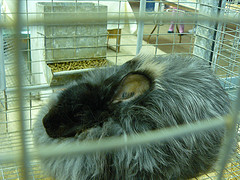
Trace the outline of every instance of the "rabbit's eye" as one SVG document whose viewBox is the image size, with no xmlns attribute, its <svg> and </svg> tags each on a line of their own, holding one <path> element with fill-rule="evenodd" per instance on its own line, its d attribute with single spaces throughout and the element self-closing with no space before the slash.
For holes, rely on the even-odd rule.
<svg viewBox="0 0 240 180">
<path fill-rule="evenodd" d="M 123 92 L 122 95 L 122 99 L 126 99 L 134 96 L 135 93 L 133 92 Z"/>
</svg>

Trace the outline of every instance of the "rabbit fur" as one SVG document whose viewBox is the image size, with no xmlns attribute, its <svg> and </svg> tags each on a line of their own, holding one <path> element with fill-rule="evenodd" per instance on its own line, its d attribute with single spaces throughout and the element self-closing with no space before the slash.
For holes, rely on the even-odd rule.
<svg viewBox="0 0 240 180">
<path fill-rule="evenodd" d="M 66 89 L 53 95 L 40 111 L 34 127 L 34 139 L 36 147 L 43 144 L 52 144 L 61 145 L 84 141 L 100 139 L 105 137 L 118 136 L 141 133 L 152 130 L 187 124 L 215 117 L 221 117 L 229 112 L 230 102 L 228 96 L 212 72 L 208 64 L 200 59 L 192 56 L 185 56 L 173 55 L 154 57 L 139 55 L 121 66 L 93 70 L 77 81 L 72 82 Z M 41 160 L 44 168 L 52 176 L 59 180 L 88 180 L 92 179 L 103 180 L 151 180 L 184 179 L 195 177 L 207 172 L 213 167 L 218 158 L 224 135 L 224 128 L 219 128 L 198 133 L 170 140 L 166 142 L 141 145 L 104 152 L 55 157 Z"/>
</svg>

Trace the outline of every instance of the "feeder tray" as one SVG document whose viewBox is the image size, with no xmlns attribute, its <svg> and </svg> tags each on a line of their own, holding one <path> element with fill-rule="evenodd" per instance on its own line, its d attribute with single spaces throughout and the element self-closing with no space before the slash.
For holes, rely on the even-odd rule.
<svg viewBox="0 0 240 180">
<path fill-rule="evenodd" d="M 51 86 L 59 86 L 64 85 L 68 83 L 73 80 L 77 80 L 81 78 L 84 74 L 85 73 L 94 69 L 95 68 L 103 68 L 112 64 L 108 60 L 104 59 L 101 59 L 93 58 L 95 59 L 90 59 L 78 61 L 71 61 L 56 63 L 47 63 L 46 66 L 46 77 L 47 81 L 50 85 Z"/>
</svg>

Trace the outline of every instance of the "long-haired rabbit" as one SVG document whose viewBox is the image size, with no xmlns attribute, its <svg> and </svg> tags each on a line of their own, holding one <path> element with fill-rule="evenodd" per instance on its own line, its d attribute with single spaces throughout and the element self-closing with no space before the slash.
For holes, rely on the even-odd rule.
<svg viewBox="0 0 240 180">
<path fill-rule="evenodd" d="M 68 144 L 72 142 L 78 142 L 101 139 L 105 137 L 135 134 L 174 126 L 178 126 L 216 117 L 220 118 L 229 112 L 230 104 L 228 96 L 212 72 L 208 64 L 200 59 L 190 56 L 179 56 L 173 55 L 150 58 L 142 55 L 134 58 L 121 66 L 95 70 L 90 72 L 81 79 L 74 82 L 65 89 L 50 98 L 49 102 L 41 109 L 34 130 L 35 145 L 50 144 Z M 50 175 L 59 180 L 88 180 L 92 179 L 103 180 L 149 180 L 186 179 L 195 177 L 209 171 L 217 160 L 224 135 L 224 128 L 219 128 L 189 135 L 164 142 L 141 145 L 104 152 L 100 152 L 70 156 L 53 157 L 42 160 L 43 165 Z"/>
</svg>

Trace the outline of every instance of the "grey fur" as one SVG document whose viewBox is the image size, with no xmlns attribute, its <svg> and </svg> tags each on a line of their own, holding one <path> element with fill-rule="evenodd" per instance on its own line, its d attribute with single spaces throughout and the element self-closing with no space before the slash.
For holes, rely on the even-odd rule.
<svg viewBox="0 0 240 180">
<path fill-rule="evenodd" d="M 222 116 L 229 112 L 229 99 L 208 65 L 196 58 L 171 55 L 155 58 L 154 61 L 158 62 L 159 67 L 164 64 L 164 70 L 159 78 L 154 80 L 154 88 L 150 90 L 147 94 L 136 101 L 122 104 L 113 108 L 111 116 L 107 117 L 102 126 L 95 126 L 81 133 L 74 137 L 66 138 L 50 138 L 46 132 L 42 122 L 42 120 L 52 106 L 57 103 L 60 95 L 54 96 L 41 110 L 39 114 L 38 120 L 35 124 L 34 133 L 35 145 L 48 144 L 68 144 L 72 142 L 96 139 L 112 136 L 118 136 L 148 131 L 148 130 L 164 128 L 193 122 L 205 119 Z M 130 180 L 185 179 L 197 176 L 210 170 L 217 159 L 224 135 L 224 129 L 218 129 L 189 135 L 178 139 L 173 139 L 167 142 L 161 143 L 149 144 L 128 148 L 123 148 L 115 151 L 73 156 L 65 156 L 57 158 L 42 159 L 43 167 L 50 173 L 49 174 L 59 180 L 87 180 L 91 179 L 118 180 Z M 140 60 L 135 59 L 127 63 L 120 67 L 112 68 L 90 72 L 88 76 L 74 84 L 80 84 L 84 82 L 91 84 L 102 85 L 103 81 L 112 76 L 114 81 L 128 73 L 136 70 L 145 59 L 138 57 Z"/>
</svg>

